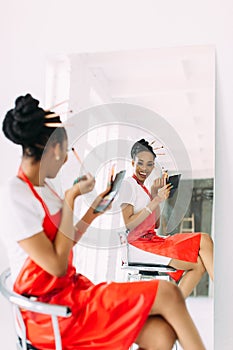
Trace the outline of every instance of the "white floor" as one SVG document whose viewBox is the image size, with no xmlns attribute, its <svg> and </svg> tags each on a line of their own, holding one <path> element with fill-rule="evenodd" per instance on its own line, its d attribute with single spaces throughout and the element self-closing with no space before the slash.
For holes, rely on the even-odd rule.
<svg viewBox="0 0 233 350">
<path fill-rule="evenodd" d="M 214 305 L 213 298 L 207 297 L 202 297 L 191 297 L 187 299 L 187 306 L 192 317 L 197 327 L 205 345 L 207 350 L 214 350 L 214 312 L 213 314 Z M 182 349 L 179 345 L 178 350 Z"/>
</svg>

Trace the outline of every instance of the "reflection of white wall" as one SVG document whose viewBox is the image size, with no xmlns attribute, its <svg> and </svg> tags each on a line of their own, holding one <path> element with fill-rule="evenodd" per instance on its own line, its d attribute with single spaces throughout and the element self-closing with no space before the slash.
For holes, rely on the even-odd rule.
<svg viewBox="0 0 233 350">
<path fill-rule="evenodd" d="M 102 103 L 112 102 L 131 103 L 147 107 L 164 117 L 167 121 L 179 135 L 183 142 L 190 157 L 194 178 L 212 178 L 214 174 L 214 124 L 215 102 L 215 54 L 213 46 L 188 46 L 180 47 L 153 49 L 75 54 L 65 59 L 70 60 L 69 70 L 70 74 L 70 105 L 75 112 L 83 108 Z M 164 155 L 159 158 L 169 170 L 169 161 Z M 161 130 L 157 126 L 157 136 Z"/>
<path fill-rule="evenodd" d="M 199 45 L 215 45 L 217 60 L 217 108 L 216 131 L 216 227 L 215 231 L 216 243 L 215 326 L 215 349 L 231 350 L 233 346 L 233 335 L 232 331 L 233 317 L 233 305 L 232 300 L 233 280 L 229 274 L 229 268 L 232 262 L 232 255 L 233 237 L 231 231 L 232 218 L 231 199 L 233 195 L 233 191 L 229 181 L 233 176 L 232 150 L 232 83 L 233 79 L 232 18 L 233 3 L 229 0 L 224 0 L 220 2 L 208 0 L 184 1 L 166 1 L 150 0 L 146 2 L 135 0 L 113 2 L 108 0 L 90 1 L 71 0 L 67 1 L 42 0 L 38 2 L 32 2 L 28 0 L 21 0 L 20 2 L 12 1 L 5 2 L 0 14 L 1 56 L 0 72 L 2 87 L 0 94 L 0 111 L 2 116 L 12 105 L 12 101 L 20 94 L 30 92 L 41 100 L 43 105 L 45 98 L 45 66 L 48 55 L 59 53 L 109 51 L 113 50 L 162 47 L 166 46 Z M 20 159 L 17 147 L 12 145 L 1 137 L 0 141 L 1 157 L 2 162 L 0 183 L 15 173 L 15 169 Z M 9 323 L 6 318 L 9 310 L 4 302 L 4 312 L 0 313 L 0 327 L 1 342 L 6 350 L 14 349 L 14 340 L 10 333 L 10 328 L 2 328 Z M 4 247 L 0 246 L 0 260 L 1 270 L 7 263 Z M 7 228 L 0 228 L 7 233 Z M 1 296 L 1 311 L 3 301 Z"/>
</svg>

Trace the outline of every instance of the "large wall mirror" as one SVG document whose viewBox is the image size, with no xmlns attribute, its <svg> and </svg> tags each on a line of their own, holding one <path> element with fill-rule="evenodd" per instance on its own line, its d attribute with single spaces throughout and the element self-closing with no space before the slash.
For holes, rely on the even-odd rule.
<svg viewBox="0 0 233 350">
<path fill-rule="evenodd" d="M 136 105 L 149 109 L 164 119 L 177 134 L 182 141 L 190 161 L 192 184 L 192 192 L 184 215 L 172 225 L 168 218 L 175 205 L 176 197 L 172 197 L 166 204 L 162 213 L 160 230 L 161 234 L 171 234 L 183 231 L 202 231 L 214 236 L 213 217 L 214 182 L 214 146 L 215 84 L 215 57 L 214 46 L 188 46 L 180 47 L 111 52 L 81 53 L 49 58 L 47 66 L 47 105 L 54 105 L 64 100 L 66 102 L 59 106 L 57 111 L 72 111 L 64 114 L 64 119 L 79 118 L 84 110 L 94 106 L 112 103 Z M 85 273 L 89 272 L 90 277 L 97 281 L 105 278 L 114 279 L 117 274 L 116 262 L 118 257 L 117 250 L 98 249 L 94 250 L 84 244 L 79 251 L 77 263 Z M 93 128 L 89 125 L 89 131 L 79 138 L 79 150 L 81 158 L 85 159 L 90 152 L 102 143 L 116 138 L 123 133 L 128 140 L 132 141 L 138 137 L 142 136 L 142 132 L 106 126 Z M 194 292 L 197 295 L 212 295 L 212 287 L 206 274 Z M 164 149 L 157 158 L 162 169 L 169 168 L 170 157 Z M 95 259 L 95 271 L 90 269 L 89 259 Z M 152 140 L 153 136 L 148 133 L 144 136 Z M 182 182 L 189 181 L 184 176 Z M 159 138 L 159 129 L 155 136 Z M 168 230 L 168 220 L 171 226 Z"/>
</svg>

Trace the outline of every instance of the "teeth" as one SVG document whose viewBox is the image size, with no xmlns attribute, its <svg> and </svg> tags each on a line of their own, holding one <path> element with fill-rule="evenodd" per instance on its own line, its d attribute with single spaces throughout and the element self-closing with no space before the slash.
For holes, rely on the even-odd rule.
<svg viewBox="0 0 233 350">
<path fill-rule="evenodd" d="M 140 175 L 146 176 L 146 173 L 140 172 Z"/>
</svg>

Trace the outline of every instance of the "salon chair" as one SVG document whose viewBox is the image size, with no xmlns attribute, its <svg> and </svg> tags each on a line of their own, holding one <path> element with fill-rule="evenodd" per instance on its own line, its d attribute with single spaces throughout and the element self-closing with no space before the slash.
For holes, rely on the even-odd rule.
<svg viewBox="0 0 233 350">
<path fill-rule="evenodd" d="M 119 233 L 121 252 L 121 268 L 127 271 L 127 281 L 140 280 L 163 279 L 167 280 L 171 280 L 170 275 L 169 277 L 169 272 L 176 272 L 177 270 L 170 266 L 162 264 L 158 264 L 148 263 L 143 262 L 129 261 L 129 244 L 127 239 L 128 231 L 123 231 Z M 133 344 L 129 350 L 133 350 L 137 348 L 137 346 Z M 177 350 L 177 341 L 174 345 L 173 350 Z"/>
<path fill-rule="evenodd" d="M 170 280 L 169 272 L 176 272 L 176 269 L 170 266 L 162 264 L 156 263 L 150 263 L 134 261 L 129 260 L 129 244 L 127 239 L 128 231 L 119 232 L 120 243 L 121 249 L 121 268 L 127 271 L 127 281 L 136 280 L 142 280 L 157 279 L 155 278 Z"/>
<path fill-rule="evenodd" d="M 0 291 L 5 298 L 10 302 L 13 308 L 15 321 L 15 328 L 17 336 L 17 341 L 16 345 L 17 350 L 40 350 L 35 348 L 26 337 L 26 327 L 21 313 L 21 309 L 28 310 L 37 313 L 50 315 L 51 316 L 53 328 L 55 345 L 55 350 L 62 350 L 61 336 L 60 333 L 58 321 L 58 317 L 71 317 L 71 311 L 69 307 L 52 304 L 49 304 L 33 300 L 13 292 L 12 287 L 10 284 L 10 270 L 9 268 L 0 274 Z"/>
</svg>

